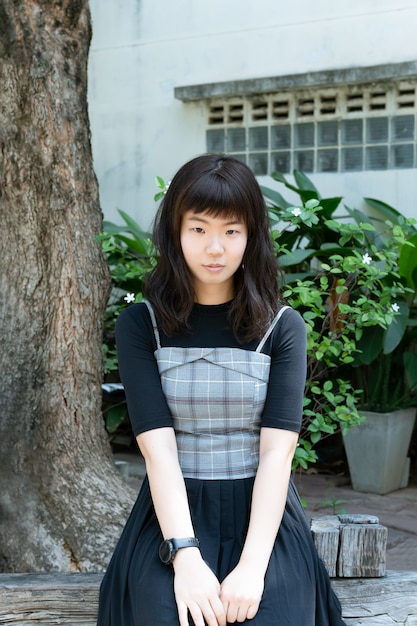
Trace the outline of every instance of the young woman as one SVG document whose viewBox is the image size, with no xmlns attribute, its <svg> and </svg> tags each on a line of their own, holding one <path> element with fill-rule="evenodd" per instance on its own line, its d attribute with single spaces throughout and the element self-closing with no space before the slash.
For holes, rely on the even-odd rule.
<svg viewBox="0 0 417 626">
<path fill-rule="evenodd" d="M 202 155 L 185 164 L 172 180 L 155 221 L 155 240 L 159 253 L 158 263 L 147 282 L 146 301 L 123 310 L 117 322 L 117 340 L 120 373 L 125 389 L 131 423 L 146 464 L 147 475 L 101 586 L 98 626 L 225 626 L 236 622 L 258 626 L 342 626 L 341 609 L 313 545 L 310 529 L 291 479 L 291 465 L 300 426 L 306 369 L 306 331 L 301 315 L 280 302 L 275 261 L 262 193 L 251 171 L 241 161 L 222 155 Z"/>
</svg>

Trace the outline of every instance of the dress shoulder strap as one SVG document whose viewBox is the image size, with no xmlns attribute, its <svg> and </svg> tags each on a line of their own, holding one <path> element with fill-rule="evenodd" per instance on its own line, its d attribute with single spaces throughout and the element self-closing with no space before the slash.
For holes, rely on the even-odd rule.
<svg viewBox="0 0 417 626">
<path fill-rule="evenodd" d="M 159 350 L 161 347 L 160 336 L 159 331 L 157 325 L 155 314 L 152 306 L 150 302 L 146 300 L 144 302 L 146 305 L 149 311 L 155 336 L 157 347 Z"/>
<path fill-rule="evenodd" d="M 291 307 L 287 306 L 283 306 L 279 311 L 273 320 L 271 324 L 267 330 L 264 336 L 261 340 L 259 344 L 256 349 L 256 352 L 261 352 L 262 349 L 265 343 L 273 331 L 282 315 L 284 311 L 291 308 Z"/>
</svg>

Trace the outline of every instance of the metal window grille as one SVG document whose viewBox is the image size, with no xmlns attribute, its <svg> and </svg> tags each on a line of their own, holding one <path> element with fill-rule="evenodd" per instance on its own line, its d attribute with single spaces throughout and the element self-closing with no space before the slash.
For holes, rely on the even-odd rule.
<svg viewBox="0 0 417 626">
<path fill-rule="evenodd" d="M 405 80 L 387 83 L 345 86 L 338 88 L 321 88 L 291 91 L 248 97 L 213 100 L 207 103 L 207 126 L 206 143 L 208 152 L 224 152 L 232 154 L 246 162 L 258 176 L 277 171 L 285 173 L 298 169 L 308 172 L 342 172 L 396 168 L 417 168 L 417 81 Z"/>
</svg>

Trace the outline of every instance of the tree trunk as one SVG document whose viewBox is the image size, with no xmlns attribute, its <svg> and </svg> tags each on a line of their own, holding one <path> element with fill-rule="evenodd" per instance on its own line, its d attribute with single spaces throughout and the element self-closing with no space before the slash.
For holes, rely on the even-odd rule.
<svg viewBox="0 0 417 626">
<path fill-rule="evenodd" d="M 133 494 L 115 471 L 101 413 L 102 350 L 102 319 L 109 289 L 109 275 L 99 244 L 95 241 L 102 219 L 91 155 L 87 106 L 87 62 L 91 31 L 88 0 L 0 0 L 0 388 L 0 571 L 17 572 L 60 570 L 100 571 L 105 567 L 132 503 Z"/>
</svg>

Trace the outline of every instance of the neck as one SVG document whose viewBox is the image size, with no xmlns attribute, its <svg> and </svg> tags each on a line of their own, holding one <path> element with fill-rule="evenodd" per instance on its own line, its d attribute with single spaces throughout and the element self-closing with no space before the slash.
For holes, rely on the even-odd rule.
<svg viewBox="0 0 417 626">
<path fill-rule="evenodd" d="M 220 288 L 217 285 L 212 287 L 214 289 L 206 288 L 203 290 L 195 289 L 195 300 L 198 304 L 207 305 L 217 305 L 229 302 L 233 299 L 234 295 L 234 289 L 231 287 L 224 288 Z"/>
</svg>

